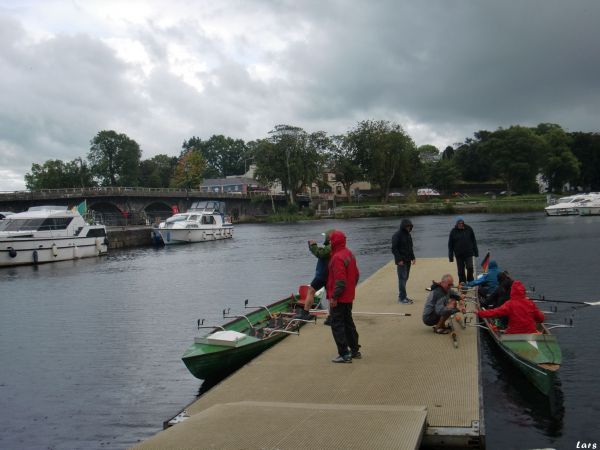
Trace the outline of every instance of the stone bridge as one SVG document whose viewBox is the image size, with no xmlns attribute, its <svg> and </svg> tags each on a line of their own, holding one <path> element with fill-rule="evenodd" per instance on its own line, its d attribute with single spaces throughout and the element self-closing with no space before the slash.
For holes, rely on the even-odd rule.
<svg viewBox="0 0 600 450">
<path fill-rule="evenodd" d="M 22 212 L 33 206 L 50 205 L 75 206 L 86 200 L 88 209 L 103 216 L 106 224 L 113 225 L 155 223 L 172 215 L 175 208 L 180 211 L 186 211 L 195 200 L 218 200 L 226 202 L 226 213 L 236 220 L 242 219 L 246 216 L 259 216 L 271 213 L 273 204 L 277 207 L 287 204 L 284 195 L 270 195 L 263 193 L 238 194 L 234 193 L 214 193 L 195 190 L 160 188 L 124 187 L 91 187 L 89 188 L 51 189 L 35 191 L 20 191 L 0 193 L 0 211 Z"/>
</svg>

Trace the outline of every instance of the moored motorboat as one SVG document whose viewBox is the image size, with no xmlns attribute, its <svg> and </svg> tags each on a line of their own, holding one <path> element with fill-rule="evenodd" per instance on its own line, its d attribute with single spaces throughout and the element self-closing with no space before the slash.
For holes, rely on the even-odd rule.
<svg viewBox="0 0 600 450">
<path fill-rule="evenodd" d="M 165 221 L 160 223 L 157 231 L 166 245 L 192 243 L 233 238 L 233 225 L 229 217 L 225 216 L 225 206 L 224 202 L 216 201 L 199 201 L 193 203 L 186 213 L 178 213 L 172 216 Z"/>
<path fill-rule="evenodd" d="M 233 372 L 290 334 L 298 334 L 298 329 L 308 321 L 295 318 L 301 295 L 293 294 L 288 297 L 266 306 L 253 307 L 246 304 L 246 308 L 253 308 L 253 311 L 245 315 L 229 316 L 227 311 L 223 311 L 223 318 L 234 318 L 220 327 L 204 327 L 202 322 L 198 320 L 198 328 L 210 328 L 208 334 L 195 338 L 194 343 L 184 352 L 182 359 L 189 371 L 197 378 L 205 380 L 218 380 Z M 320 290 L 315 297 L 317 304 L 324 291 Z"/>
<path fill-rule="evenodd" d="M 584 207 L 589 203 L 593 201 L 600 200 L 600 196 L 596 193 L 592 193 L 588 194 L 582 194 L 559 198 L 556 203 L 543 208 L 548 216 L 555 216 L 578 215 L 580 208 Z"/>
<path fill-rule="evenodd" d="M 106 254 L 108 250 L 108 243 L 105 226 L 100 224 L 89 224 L 76 208 L 68 209 L 64 206 L 40 206 L 30 208 L 24 212 L 10 215 L 0 222 L 0 267 L 33 264 L 37 264 L 98 256 Z"/>
</svg>

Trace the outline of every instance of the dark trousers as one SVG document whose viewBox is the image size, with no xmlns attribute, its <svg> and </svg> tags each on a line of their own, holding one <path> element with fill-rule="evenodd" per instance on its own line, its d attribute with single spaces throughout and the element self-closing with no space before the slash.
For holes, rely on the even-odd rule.
<svg viewBox="0 0 600 450">
<path fill-rule="evenodd" d="M 457 255 L 456 260 L 457 268 L 458 272 L 459 282 L 462 283 L 469 281 L 473 281 L 474 278 L 473 273 L 474 273 L 473 266 L 473 256 L 463 257 L 458 257 Z M 466 270 L 466 275 L 464 274 Z"/>
<path fill-rule="evenodd" d="M 349 352 L 347 351 L 355 352 L 359 350 L 358 340 L 359 338 L 352 316 L 352 303 L 339 303 L 330 309 L 331 326 L 332 334 L 338 350 L 338 354 L 342 356 Z"/>
<path fill-rule="evenodd" d="M 405 261 L 403 265 L 396 265 L 399 289 L 399 300 L 403 300 L 407 299 L 406 285 L 410 274 L 411 262 L 407 262 Z"/>
</svg>

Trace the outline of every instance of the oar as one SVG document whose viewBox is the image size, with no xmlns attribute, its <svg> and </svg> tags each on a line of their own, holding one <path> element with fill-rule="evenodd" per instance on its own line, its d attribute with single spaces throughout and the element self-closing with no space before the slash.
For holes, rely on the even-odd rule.
<svg viewBox="0 0 600 450">
<path fill-rule="evenodd" d="M 535 302 L 546 302 L 557 303 L 572 304 L 576 304 L 592 306 L 600 306 L 600 301 L 593 302 L 577 301 L 555 300 L 557 299 L 548 299 L 543 296 L 538 299 L 534 299 Z"/>
<path fill-rule="evenodd" d="M 369 315 L 396 316 L 411 316 L 411 314 L 409 313 L 400 313 L 378 312 L 371 312 L 353 311 L 352 314 L 355 315 Z M 323 310 L 311 309 L 308 313 L 315 315 L 324 315 L 329 314 L 329 310 Z"/>
</svg>

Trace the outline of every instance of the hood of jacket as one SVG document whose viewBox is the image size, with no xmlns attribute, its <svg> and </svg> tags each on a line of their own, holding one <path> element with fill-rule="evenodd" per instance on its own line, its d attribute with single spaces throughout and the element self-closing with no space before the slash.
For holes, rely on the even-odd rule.
<svg viewBox="0 0 600 450">
<path fill-rule="evenodd" d="M 400 230 L 405 230 L 407 226 L 413 227 L 413 224 L 411 220 L 409 219 L 402 219 L 400 226 Z"/>
<path fill-rule="evenodd" d="M 512 300 L 525 300 L 527 299 L 525 286 L 519 281 L 518 280 L 514 280 L 512 284 L 510 298 Z"/>
<path fill-rule="evenodd" d="M 498 265 L 496 261 L 495 260 L 491 260 L 489 263 L 489 269 L 493 270 L 497 270 L 498 269 Z"/>
<path fill-rule="evenodd" d="M 325 245 L 328 245 L 330 240 L 330 235 L 336 230 L 334 229 L 330 229 L 321 234 L 325 237 L 324 242 Z"/>
<path fill-rule="evenodd" d="M 342 231 L 338 230 L 333 230 L 329 236 L 329 240 L 331 245 L 332 252 L 335 252 L 346 247 L 346 236 Z"/>
</svg>

